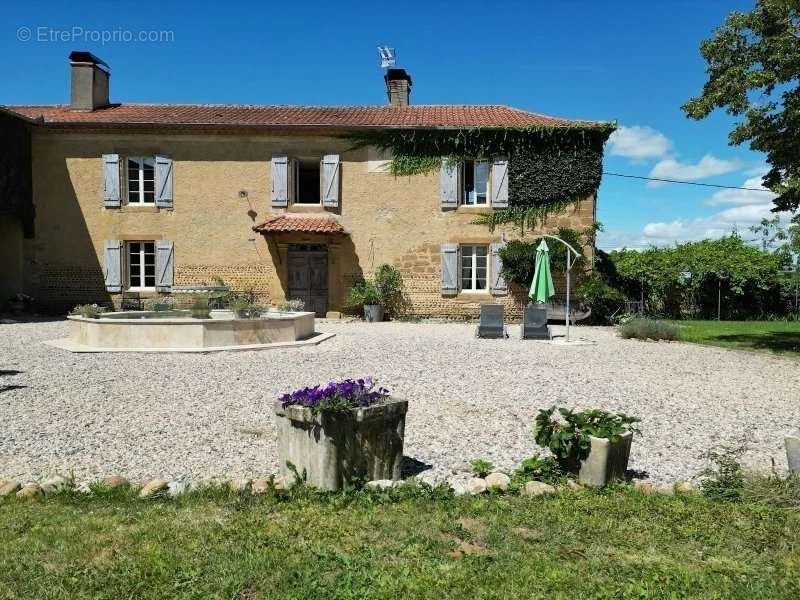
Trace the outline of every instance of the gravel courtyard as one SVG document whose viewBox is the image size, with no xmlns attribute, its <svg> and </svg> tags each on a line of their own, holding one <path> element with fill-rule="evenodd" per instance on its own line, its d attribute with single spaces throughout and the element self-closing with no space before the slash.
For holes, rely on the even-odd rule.
<svg viewBox="0 0 800 600">
<path fill-rule="evenodd" d="M 283 391 L 336 378 L 373 374 L 396 395 L 410 400 L 405 454 L 429 467 L 426 477 L 442 479 L 467 461 L 483 457 L 506 469 L 537 451 L 530 432 L 537 409 L 557 404 L 580 408 L 596 407 L 641 416 L 642 436 L 634 440 L 630 468 L 657 482 L 693 478 L 705 463 L 700 454 L 716 444 L 748 439 L 747 463 L 768 470 L 772 458 L 780 471 L 785 469 L 782 434 L 800 424 L 800 361 L 679 343 L 649 343 L 619 340 L 611 329 L 579 327 L 575 334 L 598 341 L 597 345 L 568 348 L 518 340 L 476 340 L 471 325 L 447 324 L 318 322 L 318 330 L 336 333 L 336 337 L 312 348 L 206 354 L 74 354 L 40 343 L 67 335 L 66 321 L 0 325 L 0 478 L 39 479 L 53 473 L 73 473 L 78 480 L 120 473 L 134 480 L 151 477 L 204 479 L 269 475 L 278 468 L 271 413 L 272 400 Z"/>
</svg>

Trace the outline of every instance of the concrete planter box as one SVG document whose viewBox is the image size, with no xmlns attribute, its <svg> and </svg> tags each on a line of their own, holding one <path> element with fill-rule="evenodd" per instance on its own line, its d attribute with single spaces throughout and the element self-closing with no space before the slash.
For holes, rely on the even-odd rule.
<svg viewBox="0 0 800 600">
<path fill-rule="evenodd" d="M 311 409 L 298 406 L 289 406 L 284 409 L 279 401 L 274 404 L 274 412 L 278 435 L 278 445 L 281 474 L 291 479 L 295 476 L 287 467 L 287 462 L 291 462 L 300 474 L 305 470 L 308 484 L 323 490 L 333 491 L 341 489 L 344 484 L 354 479 L 373 480 L 399 480 L 404 438 L 405 417 L 408 405 L 407 401 L 390 399 L 383 403 L 364 408 L 354 409 L 341 413 L 326 413 L 314 414 Z"/>
<path fill-rule="evenodd" d="M 622 435 L 618 441 L 612 442 L 605 438 L 591 437 L 591 448 L 589 454 L 585 460 L 581 461 L 580 466 L 577 472 L 579 483 L 594 487 L 603 487 L 613 480 L 618 479 L 624 479 L 628 464 L 633 433 L 627 433 Z"/>
</svg>

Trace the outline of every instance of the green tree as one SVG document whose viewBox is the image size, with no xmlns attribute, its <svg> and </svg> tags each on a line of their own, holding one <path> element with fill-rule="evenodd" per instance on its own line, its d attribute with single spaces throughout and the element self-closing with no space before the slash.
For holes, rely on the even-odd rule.
<svg viewBox="0 0 800 600">
<path fill-rule="evenodd" d="M 731 131 L 730 140 L 735 146 L 749 141 L 751 149 L 766 153 L 770 168 L 763 180 L 764 185 L 777 194 L 774 210 L 796 211 L 800 205 L 800 0 L 758 0 L 752 12 L 732 12 L 721 27 L 716 29 L 712 38 L 702 42 L 700 51 L 707 63 L 708 78 L 701 95 L 688 101 L 682 108 L 692 119 L 702 119 L 718 108 L 725 109 L 728 114 L 743 118 Z"/>
</svg>

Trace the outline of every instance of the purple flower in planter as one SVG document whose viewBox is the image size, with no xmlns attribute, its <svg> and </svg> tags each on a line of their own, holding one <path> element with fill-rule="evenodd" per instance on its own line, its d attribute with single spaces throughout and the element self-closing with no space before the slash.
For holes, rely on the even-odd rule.
<svg viewBox="0 0 800 600">
<path fill-rule="evenodd" d="M 297 405 L 310 408 L 315 411 L 342 411 L 360 407 L 366 407 L 380 402 L 390 395 L 389 390 L 383 387 L 375 388 L 375 382 L 373 377 L 357 378 L 330 382 L 323 386 L 317 385 L 296 390 L 282 395 L 279 400 L 284 408 L 291 405 Z"/>
</svg>

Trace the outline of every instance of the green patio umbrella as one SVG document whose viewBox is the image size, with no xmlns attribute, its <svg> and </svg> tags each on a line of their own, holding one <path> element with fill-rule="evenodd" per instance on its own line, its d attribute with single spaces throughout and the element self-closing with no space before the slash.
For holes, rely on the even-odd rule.
<svg viewBox="0 0 800 600">
<path fill-rule="evenodd" d="M 549 248 L 543 238 L 537 248 L 535 264 L 535 271 L 529 294 L 529 298 L 537 303 L 544 303 L 555 294 L 555 290 L 552 278 L 550 267 Z"/>
</svg>

